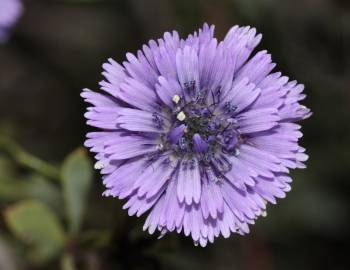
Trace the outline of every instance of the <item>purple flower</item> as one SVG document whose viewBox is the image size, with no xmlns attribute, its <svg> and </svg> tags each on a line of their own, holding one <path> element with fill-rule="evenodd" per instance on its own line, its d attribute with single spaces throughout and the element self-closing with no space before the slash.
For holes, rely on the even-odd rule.
<svg viewBox="0 0 350 270">
<path fill-rule="evenodd" d="M 22 4 L 20 0 L 1 0 L 0 3 L 0 43 L 5 42 L 8 38 L 9 33 L 11 29 L 18 19 L 19 17 L 22 13 L 22 8 L 23 10 Z"/>
<path fill-rule="evenodd" d="M 254 224 L 257 217 L 266 215 L 266 202 L 276 203 L 276 198 L 283 198 L 290 189 L 289 169 L 305 168 L 303 163 L 308 158 L 297 142 L 302 136 L 299 125 L 294 123 L 310 116 L 310 110 L 298 103 L 306 97 L 303 93 L 304 86 L 284 76 L 279 72 L 271 73 L 275 66 L 266 50 L 249 57 L 262 38 L 261 34 L 256 35 L 256 28 L 233 26 L 223 41 L 219 42 L 214 37 L 214 27 L 204 24 L 203 28 L 182 40 L 176 31 L 165 33 L 162 39 L 152 40 L 134 55 L 126 53 L 127 60 L 121 65 L 111 59 L 103 65 L 105 80 L 100 83 L 102 92 L 98 93 L 85 89 L 81 96 L 91 105 L 86 114 L 87 124 L 100 129 L 100 131 L 88 133 L 85 145 L 98 155 L 95 167 L 101 170 L 106 188 L 104 195 L 126 199 L 125 207 L 130 215 L 141 215 L 149 211 L 144 227 L 152 235 L 157 229 L 161 235 L 173 231 L 182 232 L 187 236 L 191 235 L 195 243 L 204 246 L 218 236 L 229 237 L 231 233 L 245 234 L 249 232 L 248 224 Z"/>
</svg>

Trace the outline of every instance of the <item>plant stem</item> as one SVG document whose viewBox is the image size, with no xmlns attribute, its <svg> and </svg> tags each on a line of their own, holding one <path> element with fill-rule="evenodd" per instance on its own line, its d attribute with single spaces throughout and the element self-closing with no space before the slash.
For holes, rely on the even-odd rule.
<svg viewBox="0 0 350 270">
<path fill-rule="evenodd" d="M 15 142 L 10 138 L 0 135 L 0 149 L 5 151 L 17 162 L 21 165 L 27 167 L 36 171 L 43 175 L 52 179 L 59 180 L 60 174 L 59 169 L 45 161 L 40 159 L 37 157 L 27 152 L 23 149 Z"/>
</svg>

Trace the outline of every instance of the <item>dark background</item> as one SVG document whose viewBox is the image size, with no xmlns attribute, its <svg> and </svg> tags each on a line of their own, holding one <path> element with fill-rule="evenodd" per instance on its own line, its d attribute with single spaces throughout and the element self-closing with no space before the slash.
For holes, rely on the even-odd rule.
<svg viewBox="0 0 350 270">
<path fill-rule="evenodd" d="M 93 0 L 24 1 L 25 10 L 8 43 L 0 46 L 0 146 L 0 270 L 52 269 L 75 270 L 158 269 L 244 269 L 248 270 L 295 269 L 343 270 L 350 269 L 349 257 L 350 146 L 350 0 L 218 0 L 214 1 L 184 0 L 169 1 L 159 0 L 127 0 L 123 1 Z M 82 226 L 79 231 L 65 236 L 65 243 L 50 255 L 37 258 L 31 253 L 42 244 L 45 251 L 52 238 L 46 236 L 45 227 L 25 229 L 25 237 L 11 226 L 8 213 L 20 203 L 25 205 L 29 199 L 44 202 L 56 217 L 62 228 L 69 226 L 64 208 L 65 194 L 59 182 L 45 170 L 45 166 L 52 166 L 58 170 L 67 155 L 82 144 L 87 130 L 83 116 L 85 107 L 79 95 L 83 87 L 97 89 L 97 84 L 101 79 L 101 65 L 109 56 L 120 62 L 124 60 L 126 51 L 134 52 L 150 39 L 160 37 L 164 31 L 177 29 L 183 37 L 201 26 L 204 21 L 216 25 L 217 36 L 222 39 L 230 27 L 236 24 L 255 26 L 264 36 L 258 49 L 269 49 L 277 65 L 276 69 L 306 85 L 307 98 L 304 102 L 315 114 L 303 123 L 304 136 L 301 142 L 310 156 L 306 170 L 291 172 L 294 179 L 292 191 L 276 205 L 268 206 L 268 217 L 259 219 L 249 235 L 243 237 L 234 235 L 228 239 L 220 239 L 205 248 L 194 247 L 191 241 L 182 235 L 171 234 L 160 240 L 141 231 L 144 218 L 128 217 L 118 200 L 102 197 L 102 184 L 96 172 L 86 200 Z M 32 230 L 38 230 L 45 240 L 38 244 L 32 238 Z M 35 224 L 42 222 L 39 214 Z M 24 218 L 19 226 L 27 223 Z"/>
</svg>

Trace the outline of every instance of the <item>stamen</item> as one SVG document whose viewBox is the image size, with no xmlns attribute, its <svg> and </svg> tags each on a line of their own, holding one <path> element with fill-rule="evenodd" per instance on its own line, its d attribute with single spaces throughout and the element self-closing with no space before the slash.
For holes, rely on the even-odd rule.
<svg viewBox="0 0 350 270">
<path fill-rule="evenodd" d="M 185 82 L 184 85 L 185 89 L 188 91 L 194 90 L 196 85 L 196 81 L 192 81 L 188 82 Z"/>
<path fill-rule="evenodd" d="M 233 103 L 229 101 L 225 103 L 224 107 L 225 113 L 230 114 L 234 113 L 237 110 L 237 106 L 235 106 L 232 104 Z"/>
<path fill-rule="evenodd" d="M 153 113 L 153 118 L 152 120 L 154 124 L 155 122 L 156 127 L 160 129 L 163 128 L 164 122 L 164 121 L 157 113 Z"/>
<path fill-rule="evenodd" d="M 174 128 L 170 131 L 168 135 L 168 139 L 174 144 L 178 143 L 180 139 L 181 139 L 185 132 L 186 127 L 185 124 L 181 124 L 180 126 Z"/>
<path fill-rule="evenodd" d="M 215 94 L 217 98 L 216 104 L 219 104 L 221 100 L 221 86 L 218 86 L 216 90 Z"/>
<path fill-rule="evenodd" d="M 198 102 L 202 101 L 204 98 L 206 94 L 206 90 L 204 89 L 198 89 L 198 91 L 196 91 L 195 96 L 195 101 Z"/>
<path fill-rule="evenodd" d="M 188 149 L 188 144 L 185 139 L 184 137 L 180 138 L 179 143 L 179 145 L 180 149 L 184 151 Z"/>
<path fill-rule="evenodd" d="M 202 160 L 206 166 L 209 166 L 211 161 L 214 156 L 214 154 L 210 152 L 208 152 L 204 154 Z"/>
<path fill-rule="evenodd" d="M 165 166 L 166 166 L 170 165 L 171 161 L 169 157 L 165 158 L 162 162 L 162 165 Z"/>
<path fill-rule="evenodd" d="M 235 156 L 238 156 L 240 154 L 240 150 L 237 148 L 235 148 Z"/>
<path fill-rule="evenodd" d="M 221 86 L 211 90 L 207 89 L 202 89 L 196 88 L 196 81 L 191 81 L 184 84 L 184 89 L 189 91 L 193 89 L 193 92 L 189 92 L 186 97 L 190 96 L 191 100 L 185 99 L 183 103 L 179 94 L 172 96 L 172 101 L 176 104 L 173 112 L 176 116 L 176 120 L 181 122 L 171 128 L 167 136 L 167 141 L 171 144 L 164 147 L 169 147 L 179 155 L 183 155 L 187 153 L 196 154 L 200 161 L 208 166 L 212 166 L 212 157 L 221 151 L 226 154 L 238 156 L 240 151 L 236 148 L 240 145 L 239 138 L 239 134 L 237 134 L 237 121 L 232 115 L 238 108 L 230 102 L 223 103 L 223 110 L 218 114 L 214 113 L 215 108 L 222 100 L 223 95 Z M 231 165 L 223 160 L 216 160 L 216 169 L 219 178 L 221 172 L 229 170 Z M 211 94 L 212 110 L 203 98 L 207 94 Z M 159 124 L 160 115 L 154 114 L 154 122 Z"/>
<path fill-rule="evenodd" d="M 182 165 L 182 169 L 183 171 L 187 170 L 188 161 L 187 163 L 187 161 L 183 161 Z"/>
<path fill-rule="evenodd" d="M 156 148 L 158 150 L 162 150 L 164 147 L 165 146 L 161 143 L 157 145 Z"/>
<path fill-rule="evenodd" d="M 197 132 L 193 137 L 193 141 L 194 149 L 196 153 L 202 153 L 207 152 L 209 147 L 207 142 L 203 140 L 199 134 Z"/>
<path fill-rule="evenodd" d="M 147 166 L 148 166 L 152 163 L 159 159 L 159 156 L 160 158 L 162 152 L 160 151 L 156 151 L 158 152 L 154 152 L 146 155 L 147 161 Z"/>
<path fill-rule="evenodd" d="M 94 166 L 94 169 L 99 170 L 103 169 L 105 166 L 103 162 L 101 161 L 97 161 Z"/>
<path fill-rule="evenodd" d="M 206 175 L 208 180 L 213 182 L 216 183 L 221 180 L 220 179 L 220 178 L 217 177 L 213 171 L 211 167 L 206 167 L 205 170 Z"/>
<path fill-rule="evenodd" d="M 186 118 L 186 116 L 184 112 L 182 111 L 177 114 L 177 119 L 180 121 L 184 121 Z"/>
<path fill-rule="evenodd" d="M 172 101 L 176 104 L 178 104 L 180 100 L 181 99 L 179 95 L 175 95 L 172 97 Z"/>
<path fill-rule="evenodd" d="M 190 170 L 194 170 L 195 169 L 195 165 L 196 163 L 192 158 L 188 163 L 189 168 Z"/>
<path fill-rule="evenodd" d="M 211 90 L 212 102 L 214 102 L 210 105 L 208 106 L 210 107 L 214 106 L 214 107 L 220 103 L 221 97 L 221 86 L 218 86 L 215 91 Z"/>
</svg>

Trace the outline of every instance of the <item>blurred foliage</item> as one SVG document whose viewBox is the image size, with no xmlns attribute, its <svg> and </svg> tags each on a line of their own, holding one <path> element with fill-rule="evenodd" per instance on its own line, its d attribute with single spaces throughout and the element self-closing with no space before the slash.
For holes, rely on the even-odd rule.
<svg viewBox="0 0 350 270">
<path fill-rule="evenodd" d="M 86 205 L 87 196 L 92 182 L 92 165 L 86 155 L 86 151 L 82 149 L 78 149 L 67 157 L 63 164 L 62 169 L 61 177 L 62 179 L 63 191 L 69 224 L 69 229 L 71 233 L 76 233 L 79 231 L 82 221 L 82 219 Z"/>
<path fill-rule="evenodd" d="M 87 203 L 87 198 L 92 182 L 92 166 L 85 150 L 80 148 L 70 154 L 63 162 L 61 172 L 57 174 L 54 169 L 46 170 L 52 166 L 39 159 L 28 154 L 10 139 L 2 136 L 2 141 L 8 144 L 0 144 L 8 155 L 14 159 L 15 163 L 5 157 L 0 156 L 0 168 L 4 169 L 4 173 L 0 177 L 0 202 L 14 202 L 9 206 L 5 206 L 3 216 L 10 231 L 14 236 L 28 246 L 26 258 L 35 265 L 42 265 L 57 258 L 62 257 L 62 270 L 76 269 L 71 253 L 80 237 L 78 234 Z M 37 172 L 31 172 L 22 180 L 15 169 L 16 163 Z M 43 177 L 46 173 L 55 180 L 59 180 L 61 188 Z M 81 237 L 85 238 L 99 239 L 99 231 L 92 236 L 90 231 Z M 66 210 L 61 210 L 64 204 Z M 15 147 L 8 147 L 8 145 L 15 145 Z M 23 158 L 17 159 L 23 154 Z M 66 221 L 62 222 L 66 215 Z M 65 223 L 68 228 L 64 229 Z"/>
<path fill-rule="evenodd" d="M 346 0 L 109 0 L 26 0 L 24 13 L 8 44 L 0 45 L 0 270 L 57 270 L 171 269 L 244 269 L 248 270 L 293 269 L 307 270 L 312 269 L 341 270 L 350 269 L 348 257 L 350 234 L 349 230 L 350 178 L 350 88 L 350 2 Z M 123 202 L 110 198 L 102 198 L 103 189 L 100 176 L 93 173 L 91 159 L 83 148 L 72 150 L 81 145 L 87 129 L 83 117 L 85 106 L 78 95 L 83 87 L 97 88 L 97 83 L 101 78 L 101 64 L 110 56 L 121 63 L 127 51 L 134 52 L 150 39 L 160 37 L 164 31 L 176 29 L 185 36 L 205 21 L 216 24 L 217 37 L 222 38 L 227 30 L 234 24 L 255 26 L 264 36 L 260 49 L 268 48 L 281 71 L 305 84 L 308 97 L 304 103 L 314 111 L 313 117 L 303 123 L 305 136 L 302 142 L 310 156 L 307 170 L 293 172 L 293 190 L 276 205 L 268 207 L 268 217 L 258 220 L 247 237 L 233 236 L 229 239 L 220 239 L 205 249 L 195 248 L 189 239 L 175 234 L 168 235 L 160 240 L 141 231 L 144 218 L 129 217 L 122 209 Z"/>
<path fill-rule="evenodd" d="M 45 262 L 55 256 L 63 247 L 65 238 L 63 230 L 55 214 L 44 204 L 39 201 L 32 201 L 28 200 L 26 201 L 21 201 L 10 207 L 5 212 L 5 218 L 8 226 L 15 236 L 24 242 L 32 246 L 30 252 L 30 256 L 33 261 Z"/>
</svg>

